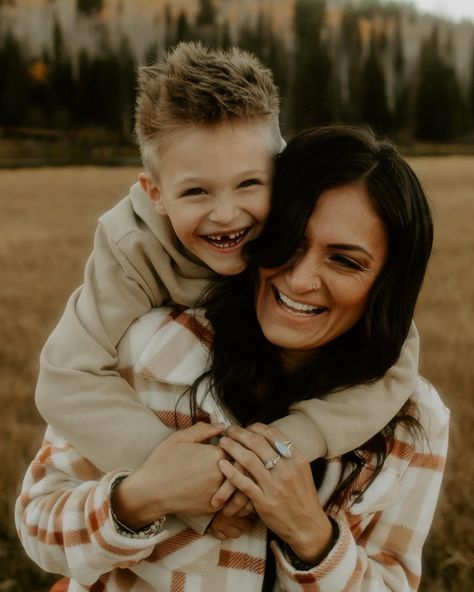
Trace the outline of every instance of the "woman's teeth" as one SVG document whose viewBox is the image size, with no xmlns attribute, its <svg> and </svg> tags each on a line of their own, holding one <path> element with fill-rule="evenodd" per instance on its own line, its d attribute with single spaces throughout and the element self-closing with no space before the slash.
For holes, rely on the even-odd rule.
<svg viewBox="0 0 474 592">
<path fill-rule="evenodd" d="M 298 302 L 293 300 L 282 293 L 276 289 L 277 299 L 280 301 L 288 308 L 300 313 L 311 314 L 318 314 L 323 312 L 327 309 L 324 307 L 316 307 L 303 303 Z"/>
<path fill-rule="evenodd" d="M 233 233 L 218 235 L 209 235 L 205 237 L 210 243 L 217 247 L 222 249 L 232 247 L 242 241 L 244 237 L 248 232 L 250 228 L 246 228 L 239 231 Z"/>
</svg>

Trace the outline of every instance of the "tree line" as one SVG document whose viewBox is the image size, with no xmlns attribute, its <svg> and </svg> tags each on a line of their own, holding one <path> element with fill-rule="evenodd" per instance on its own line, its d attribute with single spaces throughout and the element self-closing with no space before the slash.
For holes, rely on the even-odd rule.
<svg viewBox="0 0 474 592">
<path fill-rule="evenodd" d="M 165 35 L 149 46 L 142 62 L 153 63 L 164 49 L 180 41 L 199 40 L 210 46 L 238 45 L 255 53 L 272 69 L 282 95 L 282 126 L 287 135 L 305 127 L 333 122 L 366 123 L 401 140 L 451 141 L 467 139 L 474 129 L 474 50 L 471 62 L 471 74 L 467 82 L 461 80 L 454 63 L 452 39 L 435 25 L 421 44 L 418 60 L 408 64 L 403 43 L 403 24 L 400 9 L 395 5 L 373 4 L 347 7 L 337 28 L 328 26 L 326 3 L 322 0 L 296 0 L 291 35 L 276 34 L 269 15 L 261 11 L 256 21 L 241 24 L 236 32 L 227 25 L 216 26 L 216 12 L 212 0 L 201 0 L 195 18 L 191 19 L 185 11 L 174 16 L 169 5 L 162 16 Z M 8 30 L 0 34 L 0 126 L 70 130 L 86 127 L 105 128 L 116 132 L 118 141 L 130 142 L 133 123 L 137 60 L 126 37 L 113 47 L 104 28 L 100 31 L 100 52 L 93 52 L 83 49 L 72 57 L 57 20 L 54 24 L 51 47 L 35 57 L 28 56 L 19 40 Z M 102 0 L 78 0 L 78 10 L 93 18 L 102 6 Z"/>
</svg>

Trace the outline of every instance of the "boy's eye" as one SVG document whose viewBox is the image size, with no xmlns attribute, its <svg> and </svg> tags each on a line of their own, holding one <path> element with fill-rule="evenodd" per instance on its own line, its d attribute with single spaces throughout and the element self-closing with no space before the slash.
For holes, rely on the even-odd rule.
<svg viewBox="0 0 474 592">
<path fill-rule="evenodd" d="M 191 187 L 182 192 L 181 196 L 189 196 L 202 195 L 206 193 L 206 192 L 203 188 L 199 187 Z"/>
<path fill-rule="evenodd" d="M 331 255 L 331 260 L 341 266 L 349 268 L 349 269 L 362 270 L 364 269 L 364 266 L 358 262 L 344 255 L 339 254 Z"/>
<path fill-rule="evenodd" d="M 247 179 L 242 182 L 239 184 L 239 188 L 243 188 L 250 187 L 256 185 L 262 185 L 262 181 L 259 181 L 261 180 L 254 178 L 250 178 L 252 179 Z"/>
</svg>

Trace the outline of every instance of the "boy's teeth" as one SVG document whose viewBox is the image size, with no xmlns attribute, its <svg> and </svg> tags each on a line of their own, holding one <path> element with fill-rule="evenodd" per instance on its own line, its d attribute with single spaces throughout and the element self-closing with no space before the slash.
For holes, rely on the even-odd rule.
<svg viewBox="0 0 474 592">
<path fill-rule="evenodd" d="M 232 233 L 220 235 L 208 235 L 206 238 L 217 246 L 223 248 L 227 248 L 234 245 L 238 240 L 243 238 L 246 233 L 248 229 L 246 228 L 239 231 Z"/>
<path fill-rule="evenodd" d="M 298 311 L 307 312 L 315 312 L 321 309 L 319 307 L 314 307 L 310 305 L 302 303 L 297 302 L 291 299 L 279 291 L 277 291 L 279 299 L 285 304 L 289 307 L 294 309 Z"/>
</svg>

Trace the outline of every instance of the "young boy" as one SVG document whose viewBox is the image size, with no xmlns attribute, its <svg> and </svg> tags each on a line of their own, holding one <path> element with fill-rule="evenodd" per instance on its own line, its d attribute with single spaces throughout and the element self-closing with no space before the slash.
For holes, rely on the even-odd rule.
<svg viewBox="0 0 474 592">
<path fill-rule="evenodd" d="M 273 158 L 283 146 L 278 123 L 279 98 L 270 73 L 251 55 L 233 48 L 227 52 L 204 49 L 200 44 L 181 44 L 158 65 L 140 70 L 136 130 L 145 170 L 128 195 L 99 220 L 93 252 L 86 266 L 84 284 L 72 294 L 61 320 L 44 346 L 35 400 L 45 419 L 103 472 L 119 467 L 137 468 L 171 432 L 152 412 L 139 403 L 132 387 L 115 371 L 117 360 L 116 345 L 132 322 L 152 308 L 171 302 L 192 308 L 214 275 L 235 275 L 243 270 L 242 246 L 259 233 L 269 210 Z M 331 457 L 354 448 L 378 432 L 410 396 L 417 374 L 418 337 L 412 334 L 397 365 L 379 382 L 334 394 L 324 400 L 305 401 L 295 405 L 290 416 L 278 421 L 278 426 L 310 461 L 322 456 Z M 210 520 L 192 523 L 201 532 Z M 367 418 L 366 410 L 370 404 L 374 414 Z M 359 417 L 354 407 L 360 401 Z"/>
</svg>

